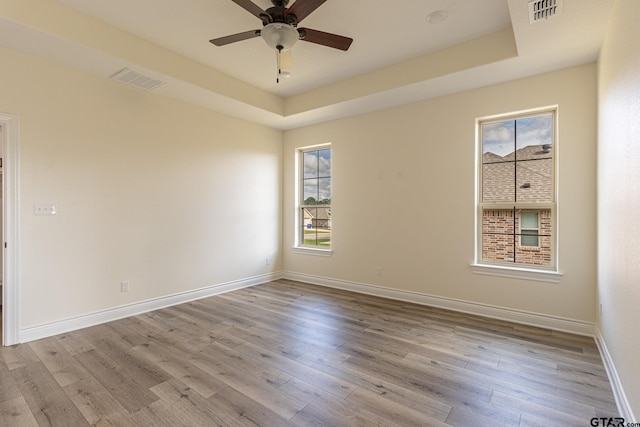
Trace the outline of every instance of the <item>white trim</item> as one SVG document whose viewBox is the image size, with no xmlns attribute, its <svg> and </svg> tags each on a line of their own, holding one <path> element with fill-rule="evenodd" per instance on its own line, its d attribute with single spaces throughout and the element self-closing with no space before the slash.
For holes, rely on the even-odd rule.
<svg viewBox="0 0 640 427">
<path fill-rule="evenodd" d="M 592 337 L 594 336 L 594 324 L 589 322 L 507 308 L 437 296 L 402 290 L 392 289 L 373 285 L 286 271 L 283 277 L 287 279 L 319 285 L 397 300 L 471 314 L 554 330 Z"/>
<path fill-rule="evenodd" d="M 297 254 L 310 255 L 326 257 L 331 257 L 333 252 L 332 250 L 328 249 L 324 249 L 305 247 L 299 246 L 295 246 L 292 248 L 292 252 Z"/>
<path fill-rule="evenodd" d="M 626 423 L 638 423 L 624 391 L 621 381 L 616 369 L 601 332 L 596 325 L 595 332 L 595 338 L 596 344 L 600 352 L 601 357 L 610 382 L 612 386 L 613 395 L 620 415 L 624 418 Z"/>
<path fill-rule="evenodd" d="M 85 314 L 66 319 L 30 327 L 20 330 L 19 342 L 23 343 L 112 321 L 131 316 L 220 294 L 276 280 L 282 277 L 281 273 L 269 273 L 263 275 L 242 279 L 166 296 L 90 313 Z"/>
<path fill-rule="evenodd" d="M 473 273 L 477 274 L 494 276 L 526 280 L 554 283 L 559 283 L 564 275 L 560 272 L 548 270 L 538 270 L 518 268 L 494 265 L 482 264 L 471 264 L 470 267 Z"/>
<path fill-rule="evenodd" d="M 19 230 L 20 215 L 19 190 L 19 145 L 20 133 L 19 118 L 16 116 L 0 113 L 0 123 L 3 127 L 3 192 L 2 196 L 3 202 L 3 238 L 7 245 L 3 252 L 3 300 L 2 345 L 12 345 L 18 343 L 20 311 L 19 245 L 20 241 Z"/>
</svg>

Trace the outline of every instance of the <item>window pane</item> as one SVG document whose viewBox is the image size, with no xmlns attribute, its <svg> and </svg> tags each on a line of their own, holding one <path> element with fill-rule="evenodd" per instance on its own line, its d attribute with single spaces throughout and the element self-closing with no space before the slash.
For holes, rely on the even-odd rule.
<svg viewBox="0 0 640 427">
<path fill-rule="evenodd" d="M 492 163 L 483 165 L 482 186 L 482 200 L 484 203 L 503 202 L 515 202 L 515 162 L 508 162 L 506 163 Z"/>
<path fill-rule="evenodd" d="M 507 262 L 514 262 L 514 235 L 502 235 L 486 234 L 482 236 L 483 241 L 482 254 L 482 258 L 484 261 Z"/>
<path fill-rule="evenodd" d="M 553 202 L 553 159 L 541 159 L 539 160 L 529 160 L 516 162 L 517 187 L 517 201 L 522 202 Z"/>
<path fill-rule="evenodd" d="M 537 116 L 518 119 L 516 121 L 516 160 L 545 159 L 551 159 L 553 154 L 552 146 L 553 142 L 553 118 L 551 113 Z"/>
<path fill-rule="evenodd" d="M 525 239 L 517 249 L 515 255 L 515 263 L 539 266 L 548 266 L 552 265 L 552 249 L 550 243 L 550 237 L 534 236 L 519 236 L 523 239 Z M 534 242 L 534 239 L 538 239 L 538 242 Z M 531 243 L 531 245 L 525 245 L 525 243 Z"/>
<path fill-rule="evenodd" d="M 552 214 L 551 209 L 542 209 L 538 211 L 539 219 L 539 228 L 538 233 L 540 236 L 544 236 L 551 237 L 552 233 Z M 549 247 L 551 247 L 550 239 L 549 240 Z"/>
<path fill-rule="evenodd" d="M 539 245 L 539 238 L 536 230 L 521 230 L 521 234 L 520 238 L 521 246 L 525 246 L 538 247 Z"/>
<path fill-rule="evenodd" d="M 305 207 L 301 208 L 302 226 L 303 229 L 311 229 L 312 227 L 312 217 L 313 219 L 315 212 L 315 208 Z"/>
<path fill-rule="evenodd" d="M 514 262 L 514 247 L 515 239 L 514 228 L 515 224 L 514 217 L 514 209 L 509 210 L 502 209 L 498 210 L 483 210 L 482 233 L 482 259 L 489 261 L 498 261 L 502 262 L 507 261 Z"/>
<path fill-rule="evenodd" d="M 539 227 L 538 216 L 538 212 L 521 212 L 521 225 L 520 225 L 522 229 L 533 229 L 537 230 Z M 534 233 L 537 234 L 537 231 Z"/>
<path fill-rule="evenodd" d="M 303 152 L 303 170 L 304 168 L 303 178 L 318 178 L 318 152 L 316 151 Z"/>
<path fill-rule="evenodd" d="M 483 215 L 482 230 L 483 234 L 514 234 L 514 228 L 515 224 L 514 217 L 514 213 L 513 209 L 488 209 L 483 211 Z"/>
<path fill-rule="evenodd" d="M 331 241 L 331 230 L 330 207 L 324 207 L 320 208 L 302 208 L 303 224 L 302 234 L 303 236 L 303 244 L 307 246 L 315 246 L 329 248 Z"/>
<path fill-rule="evenodd" d="M 331 221 L 330 212 L 330 207 L 322 207 L 316 209 L 316 218 L 314 218 L 313 226 L 317 229 L 319 234 L 324 234 L 324 236 L 320 236 L 322 240 L 330 240 L 330 225 Z"/>
<path fill-rule="evenodd" d="M 317 152 L 318 156 L 318 177 L 322 178 L 331 176 L 331 149 L 324 149 L 326 150 L 321 150 Z"/>
<path fill-rule="evenodd" d="M 331 204 L 331 178 L 321 178 L 317 180 L 318 182 L 318 204 Z"/>
<path fill-rule="evenodd" d="M 303 196 L 302 205 L 316 205 L 318 200 L 318 179 L 305 179 L 303 182 L 304 187 L 303 190 Z"/>
<path fill-rule="evenodd" d="M 519 243 L 515 252 L 515 264 L 521 264 L 543 266 L 548 266 L 552 265 L 552 243 L 551 228 L 552 222 L 551 209 L 541 209 L 536 211 L 518 211 L 516 214 L 516 229 L 520 228 L 517 240 Z"/>
<path fill-rule="evenodd" d="M 484 124 L 482 126 L 482 143 L 483 163 L 494 163 L 514 160 L 515 142 L 515 120 L 508 120 L 503 122 Z"/>
</svg>

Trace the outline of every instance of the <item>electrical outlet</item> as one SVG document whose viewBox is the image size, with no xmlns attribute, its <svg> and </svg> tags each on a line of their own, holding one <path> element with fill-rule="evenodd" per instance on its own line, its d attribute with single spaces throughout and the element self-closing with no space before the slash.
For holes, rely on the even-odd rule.
<svg viewBox="0 0 640 427">
<path fill-rule="evenodd" d="M 121 292 L 126 293 L 124 292 L 129 292 L 130 286 L 130 285 L 129 281 L 122 281 L 121 284 Z"/>
<path fill-rule="evenodd" d="M 271 257 L 269 256 L 267 256 L 265 261 L 266 265 L 270 265 L 272 261 L 271 262 Z"/>
<path fill-rule="evenodd" d="M 382 276 L 383 270 L 381 266 L 377 266 L 376 269 L 377 276 L 380 277 Z"/>
</svg>

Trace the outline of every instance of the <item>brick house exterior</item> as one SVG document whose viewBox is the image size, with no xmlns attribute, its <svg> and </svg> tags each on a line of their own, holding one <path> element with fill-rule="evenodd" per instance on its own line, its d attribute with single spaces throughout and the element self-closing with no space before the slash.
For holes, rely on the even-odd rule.
<svg viewBox="0 0 640 427">
<path fill-rule="evenodd" d="M 539 246 L 522 246 L 520 239 L 520 217 L 521 209 L 505 209 L 503 210 L 484 210 L 482 220 L 482 260 L 516 263 L 544 266 L 552 265 L 552 224 L 551 209 L 536 210 L 539 215 Z"/>
</svg>

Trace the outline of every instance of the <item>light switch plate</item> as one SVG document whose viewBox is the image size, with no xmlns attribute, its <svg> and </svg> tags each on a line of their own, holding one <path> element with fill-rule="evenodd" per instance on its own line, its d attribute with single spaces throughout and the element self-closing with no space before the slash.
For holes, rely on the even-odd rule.
<svg viewBox="0 0 640 427">
<path fill-rule="evenodd" d="M 55 204 L 36 203 L 35 208 L 35 215 L 55 215 L 56 213 L 56 208 Z"/>
</svg>

